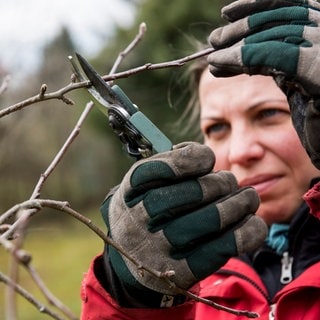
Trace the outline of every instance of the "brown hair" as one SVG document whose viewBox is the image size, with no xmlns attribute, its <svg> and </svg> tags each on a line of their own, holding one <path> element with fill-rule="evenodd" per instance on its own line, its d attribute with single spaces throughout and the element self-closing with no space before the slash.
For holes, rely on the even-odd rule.
<svg viewBox="0 0 320 320">
<path fill-rule="evenodd" d="M 200 79 L 203 72 L 208 66 L 207 57 L 205 56 L 197 59 L 191 64 L 184 74 L 183 76 L 187 78 L 188 88 L 190 98 L 179 120 L 180 124 L 179 129 L 181 135 L 189 136 L 191 135 L 196 141 L 202 142 L 203 138 L 199 128 L 200 107 L 198 87 L 199 87 Z M 208 45 L 198 44 L 197 47 L 198 51 L 208 48 Z"/>
</svg>

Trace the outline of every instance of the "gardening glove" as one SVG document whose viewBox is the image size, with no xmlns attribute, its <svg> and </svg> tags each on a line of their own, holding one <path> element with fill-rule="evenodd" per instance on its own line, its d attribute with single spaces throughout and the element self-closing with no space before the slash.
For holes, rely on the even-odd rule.
<svg viewBox="0 0 320 320">
<path fill-rule="evenodd" d="M 178 288 L 187 289 L 225 264 L 229 258 L 254 249 L 260 246 L 266 238 L 267 228 L 262 219 L 254 215 L 259 205 L 258 195 L 253 188 L 238 188 L 236 180 L 232 173 L 224 171 L 212 172 L 215 159 L 211 149 L 198 143 L 185 143 L 177 146 L 170 152 L 161 153 L 135 163 L 126 175 L 119 187 L 106 198 L 101 210 L 109 231 L 110 237 L 126 251 L 128 255 L 138 261 L 141 266 L 163 273 L 174 271 L 170 279 Z M 175 295 L 177 292 L 172 284 L 143 270 L 129 260 L 111 246 L 106 246 L 105 257 L 111 264 L 118 278 L 128 287 L 140 289 L 147 288 L 166 295 Z"/>
<path fill-rule="evenodd" d="M 320 131 L 320 79 L 319 75 L 320 69 L 320 5 L 317 1 L 305 0 L 239 0 L 227 6 L 222 9 L 222 16 L 231 23 L 224 27 L 214 30 L 209 37 L 210 44 L 217 50 L 208 57 L 211 73 L 218 77 L 230 76 L 242 73 L 269 75 L 273 76 L 277 83 L 287 96 L 290 107 L 293 124 L 303 145 L 308 153 L 314 165 L 320 169 L 320 145 L 319 141 Z"/>
</svg>

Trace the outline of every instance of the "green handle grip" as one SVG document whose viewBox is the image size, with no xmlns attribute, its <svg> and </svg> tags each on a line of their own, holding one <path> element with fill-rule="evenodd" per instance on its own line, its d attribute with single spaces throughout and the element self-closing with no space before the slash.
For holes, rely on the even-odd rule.
<svg viewBox="0 0 320 320">
<path fill-rule="evenodd" d="M 146 140 L 152 144 L 152 154 L 168 151 L 172 149 L 172 144 L 170 140 L 163 134 L 161 130 L 154 125 L 152 121 L 145 116 L 131 101 L 118 85 L 113 85 L 112 89 L 116 94 L 121 104 L 126 110 L 130 115 L 129 121 L 140 133 Z"/>
<path fill-rule="evenodd" d="M 135 128 L 137 128 L 143 137 L 147 140 L 152 144 L 152 154 L 168 151 L 172 149 L 172 142 L 164 135 L 160 129 L 155 126 L 151 120 L 146 117 L 142 112 L 138 111 L 132 115 L 129 120 L 131 124 L 133 124 Z"/>
</svg>

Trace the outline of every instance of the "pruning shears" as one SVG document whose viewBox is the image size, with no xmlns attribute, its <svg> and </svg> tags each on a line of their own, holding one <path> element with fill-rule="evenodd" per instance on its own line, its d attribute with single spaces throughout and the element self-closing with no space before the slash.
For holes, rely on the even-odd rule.
<svg viewBox="0 0 320 320">
<path fill-rule="evenodd" d="M 171 150 L 173 145 L 170 140 L 140 111 L 138 107 L 134 104 L 130 100 L 118 85 L 109 85 L 94 69 L 80 54 L 76 53 L 77 62 L 70 56 L 69 58 L 72 64 L 74 73 L 79 81 L 89 80 L 91 85 L 87 89 L 98 102 L 99 109 L 108 117 L 110 125 L 125 147 L 128 154 L 137 159 L 148 157 L 154 154 Z"/>
</svg>

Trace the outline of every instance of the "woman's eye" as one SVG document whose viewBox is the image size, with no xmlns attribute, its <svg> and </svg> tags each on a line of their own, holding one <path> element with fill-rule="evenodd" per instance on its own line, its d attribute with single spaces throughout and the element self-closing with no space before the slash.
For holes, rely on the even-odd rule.
<svg viewBox="0 0 320 320">
<path fill-rule="evenodd" d="M 228 129 L 228 125 L 225 123 L 217 123 L 215 124 L 209 125 L 205 131 L 206 135 L 209 137 L 215 138 L 217 139 L 223 135 L 226 131 Z"/>
<path fill-rule="evenodd" d="M 262 111 L 261 109 L 257 116 L 258 119 L 261 120 L 267 119 L 282 115 L 287 114 L 287 112 L 282 111 L 284 110 L 276 109 L 263 109 Z"/>
</svg>

